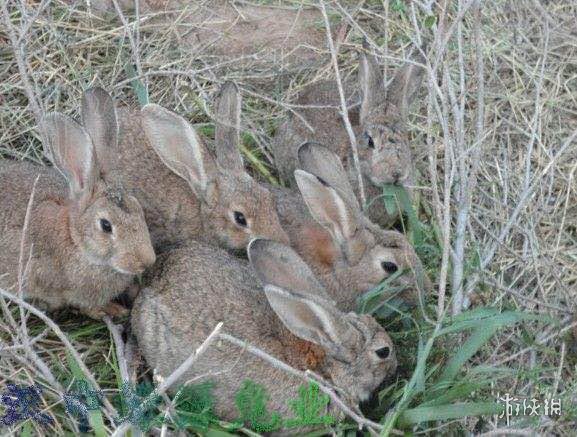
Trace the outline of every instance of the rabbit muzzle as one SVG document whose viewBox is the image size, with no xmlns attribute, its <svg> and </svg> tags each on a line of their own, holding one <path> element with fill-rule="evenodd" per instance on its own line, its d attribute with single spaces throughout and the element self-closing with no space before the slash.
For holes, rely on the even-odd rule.
<svg viewBox="0 0 577 437">
<path fill-rule="evenodd" d="M 369 167 L 369 172 L 368 176 L 373 185 L 380 186 L 384 184 L 405 185 L 409 179 L 410 166 L 402 163 L 404 160 L 396 156 L 392 156 L 388 154 L 383 154 L 385 155 L 378 156 L 371 160 Z"/>
<path fill-rule="evenodd" d="M 137 275 L 143 273 L 146 269 L 154 264 L 156 260 L 156 256 L 152 246 L 141 248 L 133 253 L 126 253 L 112 258 L 111 265 L 114 269 L 121 273 L 132 275 Z"/>
</svg>

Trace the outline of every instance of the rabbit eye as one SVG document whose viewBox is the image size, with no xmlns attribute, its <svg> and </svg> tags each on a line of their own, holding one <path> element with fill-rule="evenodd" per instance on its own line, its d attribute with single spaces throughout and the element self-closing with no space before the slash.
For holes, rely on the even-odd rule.
<svg viewBox="0 0 577 437">
<path fill-rule="evenodd" d="M 381 264 L 382 269 L 391 274 L 396 272 L 398 270 L 398 266 L 394 263 L 393 262 L 383 261 Z"/>
<path fill-rule="evenodd" d="M 245 217 L 244 214 L 238 211 L 235 211 L 234 214 L 234 219 L 236 223 L 240 226 L 245 227 L 247 226 L 247 222 Z"/>
<path fill-rule="evenodd" d="M 112 224 L 106 219 L 100 219 L 99 223 L 101 228 L 104 233 L 108 233 L 108 234 L 112 233 Z"/>
<path fill-rule="evenodd" d="M 384 360 L 385 359 L 387 359 L 390 355 L 390 348 L 387 346 L 385 346 L 375 351 L 378 357 Z"/>
<path fill-rule="evenodd" d="M 372 137 L 370 135 L 366 134 L 365 133 L 366 142 L 368 148 L 373 149 L 375 148 L 374 142 Z"/>
</svg>

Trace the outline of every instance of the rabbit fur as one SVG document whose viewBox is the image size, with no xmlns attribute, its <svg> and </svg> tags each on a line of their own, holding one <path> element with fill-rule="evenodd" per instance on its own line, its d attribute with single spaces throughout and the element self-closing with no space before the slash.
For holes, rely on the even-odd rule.
<svg viewBox="0 0 577 437">
<path fill-rule="evenodd" d="M 120 110 L 120 151 L 117 164 L 125 186 L 142 204 L 155 248 L 159 251 L 193 240 L 200 240 L 221 246 L 233 251 L 244 251 L 251 238 L 262 237 L 287 242 L 288 238 L 279 223 L 273 199 L 269 191 L 252 178 L 244 169 L 241 156 L 238 150 L 241 101 L 237 86 L 227 81 L 219 92 L 216 108 L 216 160 L 193 127 L 182 117 L 156 104 L 146 104 L 140 112 L 128 109 Z M 101 90 L 85 96 L 88 101 L 103 101 L 105 92 Z"/>
<path fill-rule="evenodd" d="M 415 170 L 408 139 L 407 122 L 409 106 L 417 94 L 425 71 L 418 63 L 425 62 L 420 52 L 416 62 L 408 62 L 400 68 L 389 86 L 385 88 L 382 72 L 374 56 L 370 54 L 367 46 L 360 55 L 359 76 L 361 106 L 349 109 L 349 116 L 358 144 L 359 161 L 368 207 L 367 215 L 374 222 L 387 228 L 398 218 L 398 214 L 388 215 L 381 200 L 369 201 L 382 194 L 382 184 L 396 184 L 405 186 L 411 195 L 415 180 Z M 298 117 L 291 114 L 280 127 L 272 142 L 274 160 L 281 177 L 291 185 L 295 182 L 293 172 L 298 166 L 297 148 L 305 141 L 314 141 L 327 146 L 342 159 L 354 189 L 358 194 L 358 180 L 348 136 L 339 109 L 339 95 L 336 81 L 324 81 L 309 85 L 300 92 L 295 103 L 306 108 L 295 109 L 304 118 L 313 131 Z M 345 92 L 350 102 L 354 94 L 352 86 L 346 86 Z"/>
<path fill-rule="evenodd" d="M 53 113 L 46 115 L 41 122 L 44 152 L 55 168 L 38 166 L 28 162 L 3 161 L 0 165 L 0 251 L 0 286 L 15 289 L 20 280 L 25 297 L 35 300 L 49 311 L 65 306 L 73 306 L 92 317 L 101 318 L 105 311 L 114 315 L 121 311 L 119 306 L 109 302 L 132 283 L 134 276 L 155 263 L 155 256 L 141 206 L 135 198 L 127 193 L 119 183 L 115 173 L 106 166 L 107 159 L 117 155 L 117 133 L 115 113 L 101 114 L 99 108 L 91 107 L 93 118 L 84 127 L 63 114 Z M 28 204 L 34 190 L 28 225 L 25 226 Z M 20 256 L 25 270 L 19 271 Z M 97 119 L 104 123 L 97 127 L 94 123 Z"/>
<path fill-rule="evenodd" d="M 340 160 L 336 154 L 320 144 L 308 142 L 301 145 L 297 154 L 300 168 L 307 171 L 295 170 L 295 178 L 302 197 L 289 190 L 277 187 L 271 189 L 275 197 L 280 220 L 289 237 L 292 247 L 315 272 L 338 307 L 344 311 L 355 311 L 357 297 L 380 283 L 398 270 L 410 270 L 398 279 L 401 285 L 407 288 L 402 297 L 414 304 L 420 293 L 430 291 L 431 285 L 421 263 L 412 246 L 404 235 L 394 230 L 384 230 L 364 216 Z"/>
<path fill-rule="evenodd" d="M 257 239 L 250 243 L 248 251 L 251 266 L 244 260 L 233 257 L 221 249 L 198 243 L 189 248 L 180 248 L 160 256 L 160 262 L 155 266 L 149 288 L 144 289 L 136 300 L 132 315 L 132 328 L 145 359 L 158 375 L 165 377 L 172 373 L 206 338 L 219 321 L 224 321 L 224 331 L 239 338 L 298 369 L 310 368 L 328 378 L 346 393 L 349 400 L 356 403 L 365 399 L 396 367 L 396 355 L 390 338 L 385 331 L 371 316 L 339 312 L 309 268 L 290 247 L 270 240 Z M 242 348 L 219 339 L 198 360 L 174 386 L 203 374 L 215 381 L 216 414 L 227 421 L 235 419 L 234 394 L 244 381 L 250 379 L 265 386 L 269 396 L 268 409 L 289 417 L 287 400 L 297 396 L 298 388 L 304 381 L 272 366 L 266 361 L 251 354 Z"/>
</svg>

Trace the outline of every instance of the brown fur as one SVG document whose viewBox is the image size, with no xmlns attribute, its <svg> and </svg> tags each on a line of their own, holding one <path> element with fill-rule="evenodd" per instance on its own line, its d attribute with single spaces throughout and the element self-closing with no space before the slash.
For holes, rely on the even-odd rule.
<svg viewBox="0 0 577 437">
<path fill-rule="evenodd" d="M 131 283 L 135 274 L 154 262 L 154 254 L 140 207 L 134 199 L 128 201 L 129 211 L 124 213 L 106 199 L 104 182 L 98 183 L 91 195 L 77 202 L 68 198 L 68 191 L 64 179 L 53 169 L 35 166 L 26 162 L 4 162 L 0 167 L 0 222 L 4 225 L 0 230 L 0 285 L 16 291 L 21 238 L 25 238 L 24 260 L 30 259 L 24 289 L 26 298 L 35 299 L 50 310 L 69 305 L 79 308 L 91 316 L 99 317 L 103 314 L 102 309 Z M 127 232 L 113 246 L 98 238 L 98 230 L 86 232 L 94 227 L 94 214 L 108 211 L 111 220 L 120 232 L 123 228 Z M 27 207 L 34 181 L 39 176 L 27 235 L 22 234 Z M 120 273 L 115 266 L 131 270 L 132 274 Z M 94 238 L 89 244 L 85 234 L 93 234 Z M 98 263 L 94 263 L 93 257 L 99 257 Z M 106 246 L 106 252 L 100 252 Z"/>
<path fill-rule="evenodd" d="M 420 293 L 417 281 L 417 275 L 423 276 L 424 292 L 429 291 L 432 287 L 419 259 L 406 237 L 397 231 L 386 231 L 374 224 L 362 214 L 355 199 L 342 199 L 349 207 L 349 218 L 356 228 L 356 232 L 342 242 L 336 241 L 327 228 L 323 227 L 313 218 L 302 197 L 287 189 L 272 187 L 271 192 L 275 195 L 280 220 L 289 237 L 291 245 L 319 277 L 324 284 L 330 296 L 341 310 L 348 311 L 356 309 L 356 300 L 358 296 L 376 286 L 389 276 L 389 272 L 383 270 L 381 262 L 393 262 L 400 269 L 407 269 L 411 271 L 399 278 L 399 284 L 409 287 L 405 295 L 412 302 L 416 302 Z M 316 167 L 311 163 L 301 161 L 300 167 L 309 167 L 316 175 L 326 179 L 335 178 L 346 191 L 353 192 L 348 180 L 344 180 L 344 170 L 337 159 L 334 166 L 325 159 L 321 161 L 324 167 Z M 316 205 L 319 209 L 328 210 L 335 206 L 332 203 L 311 193 L 311 204 Z M 333 153 L 319 145 L 312 145 L 313 149 Z M 323 183 L 318 188 L 323 189 Z M 306 197 L 306 192 L 300 192 Z"/>
<path fill-rule="evenodd" d="M 142 204 L 155 248 L 161 251 L 168 247 L 194 240 L 200 240 L 234 250 L 244 250 L 251 238 L 261 237 L 289 241 L 278 220 L 272 196 L 267 189 L 257 183 L 244 169 L 237 147 L 240 116 L 240 94 L 235 86 L 229 83 L 224 86 L 216 104 L 225 119 L 217 127 L 217 137 L 222 139 L 217 145 L 217 157 L 213 157 L 199 137 L 196 144 L 189 144 L 185 134 L 195 131 L 184 119 L 156 105 L 148 105 L 140 113 L 124 109 L 120 113 L 120 144 L 119 165 L 124 184 Z M 203 170 L 208 179 L 207 186 L 199 188 L 198 180 L 186 180 L 194 163 L 186 161 L 173 168 L 167 167 L 190 153 L 193 148 L 201 154 Z M 249 226 L 241 226 L 234 220 L 235 211 L 242 212 Z M 234 106 L 232 111 L 227 105 Z"/>
<path fill-rule="evenodd" d="M 258 347 L 269 354 L 298 368 L 309 368 L 327 376 L 356 402 L 366 397 L 396 367 L 396 359 L 390 338 L 379 324 L 368 316 L 341 313 L 329 302 L 320 303 L 331 325 L 330 331 L 339 345 L 318 343 L 319 337 L 297 337 L 299 325 L 285 325 L 280 318 L 292 314 L 305 320 L 308 309 L 298 301 L 288 302 L 266 289 L 269 284 L 286 285 L 308 282 L 305 299 L 324 298 L 324 293 L 306 266 L 290 248 L 271 241 L 257 240 L 249 248 L 251 263 L 265 286 L 264 292 L 247 263 L 219 249 L 198 243 L 187 249 L 178 249 L 162 255 L 157 267 L 150 274 L 150 288 L 145 289 L 136 300 L 132 314 L 132 327 L 147 363 L 161 376 L 167 376 L 198 347 L 220 320 L 224 322 L 223 331 Z M 298 388 L 304 382 L 239 347 L 218 339 L 184 375 L 176 385 L 200 375 L 208 375 L 215 383 L 216 413 L 226 421 L 235 418 L 234 394 L 247 378 L 264 385 L 269 396 L 268 409 L 285 415 L 289 413 L 288 399 L 296 397 Z M 390 358 L 383 360 L 377 357 L 374 351 L 383 347 L 390 348 Z"/>
<path fill-rule="evenodd" d="M 98 110 L 92 111 L 85 127 L 59 113 L 48 114 L 40 121 L 44 152 L 56 168 L 35 166 L 27 162 L 4 162 L 0 164 L 0 222 L 3 226 L 0 230 L 0 285 L 14 290 L 20 284 L 26 297 L 34 299 L 49 309 L 71 305 L 94 317 L 101 317 L 112 299 L 122 292 L 132 281 L 134 277 L 156 261 L 141 207 L 134 197 L 128 195 L 116 181 L 114 170 L 106 165 L 107 157 L 116 153 L 117 135 L 115 112 Z M 29 222 L 26 227 L 26 215 L 31 198 Z M 18 265 L 21 257 L 23 265 Z"/>
<path fill-rule="evenodd" d="M 385 183 L 402 184 L 410 190 L 414 184 L 414 166 L 408 141 L 407 126 L 407 107 L 417 92 L 424 70 L 409 64 L 401 68 L 386 92 L 379 69 L 370 55 L 362 54 L 360 87 L 363 98 L 361 108 L 354 108 L 348 112 L 357 141 L 360 165 L 367 201 L 381 194 L 380 186 Z M 347 171 L 347 176 L 358 195 L 358 180 L 352 157 L 350 141 L 340 114 L 338 89 L 334 80 L 310 84 L 301 91 L 294 102 L 298 105 L 323 106 L 325 108 L 299 108 L 298 112 L 312 128 L 312 132 L 298 117 L 291 114 L 279 128 L 272 145 L 275 163 L 283 179 L 294 185 L 293 171 L 298 167 L 297 150 L 304 141 L 314 141 L 327 147 L 339 156 Z M 398 217 L 388 215 L 381 200 L 371 204 L 367 214 L 372 221 L 386 227 L 391 225 Z M 352 83 L 346 83 L 345 90 L 349 106 L 354 103 L 356 94 Z M 363 76 L 363 61 L 368 59 L 369 71 L 372 75 Z M 374 148 L 369 147 L 368 140 L 370 136 Z"/>
</svg>

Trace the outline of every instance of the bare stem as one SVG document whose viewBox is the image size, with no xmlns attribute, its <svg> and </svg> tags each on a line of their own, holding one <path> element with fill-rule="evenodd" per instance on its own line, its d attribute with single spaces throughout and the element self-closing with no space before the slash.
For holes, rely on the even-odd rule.
<svg viewBox="0 0 577 437">
<path fill-rule="evenodd" d="M 361 203 L 364 207 L 366 203 L 366 199 L 363 180 L 360 165 L 356 138 L 349 118 L 345 95 L 342 84 L 340 72 L 338 65 L 337 51 L 336 51 L 332 37 L 330 28 L 330 24 L 326 10 L 325 5 L 323 0 L 320 0 L 320 7 L 323 17 L 326 30 L 328 44 L 330 49 L 332 62 L 335 73 L 335 78 L 339 93 L 340 103 L 340 111 L 347 133 L 349 137 L 353 154 L 353 159 L 358 178 L 359 190 Z"/>
</svg>

